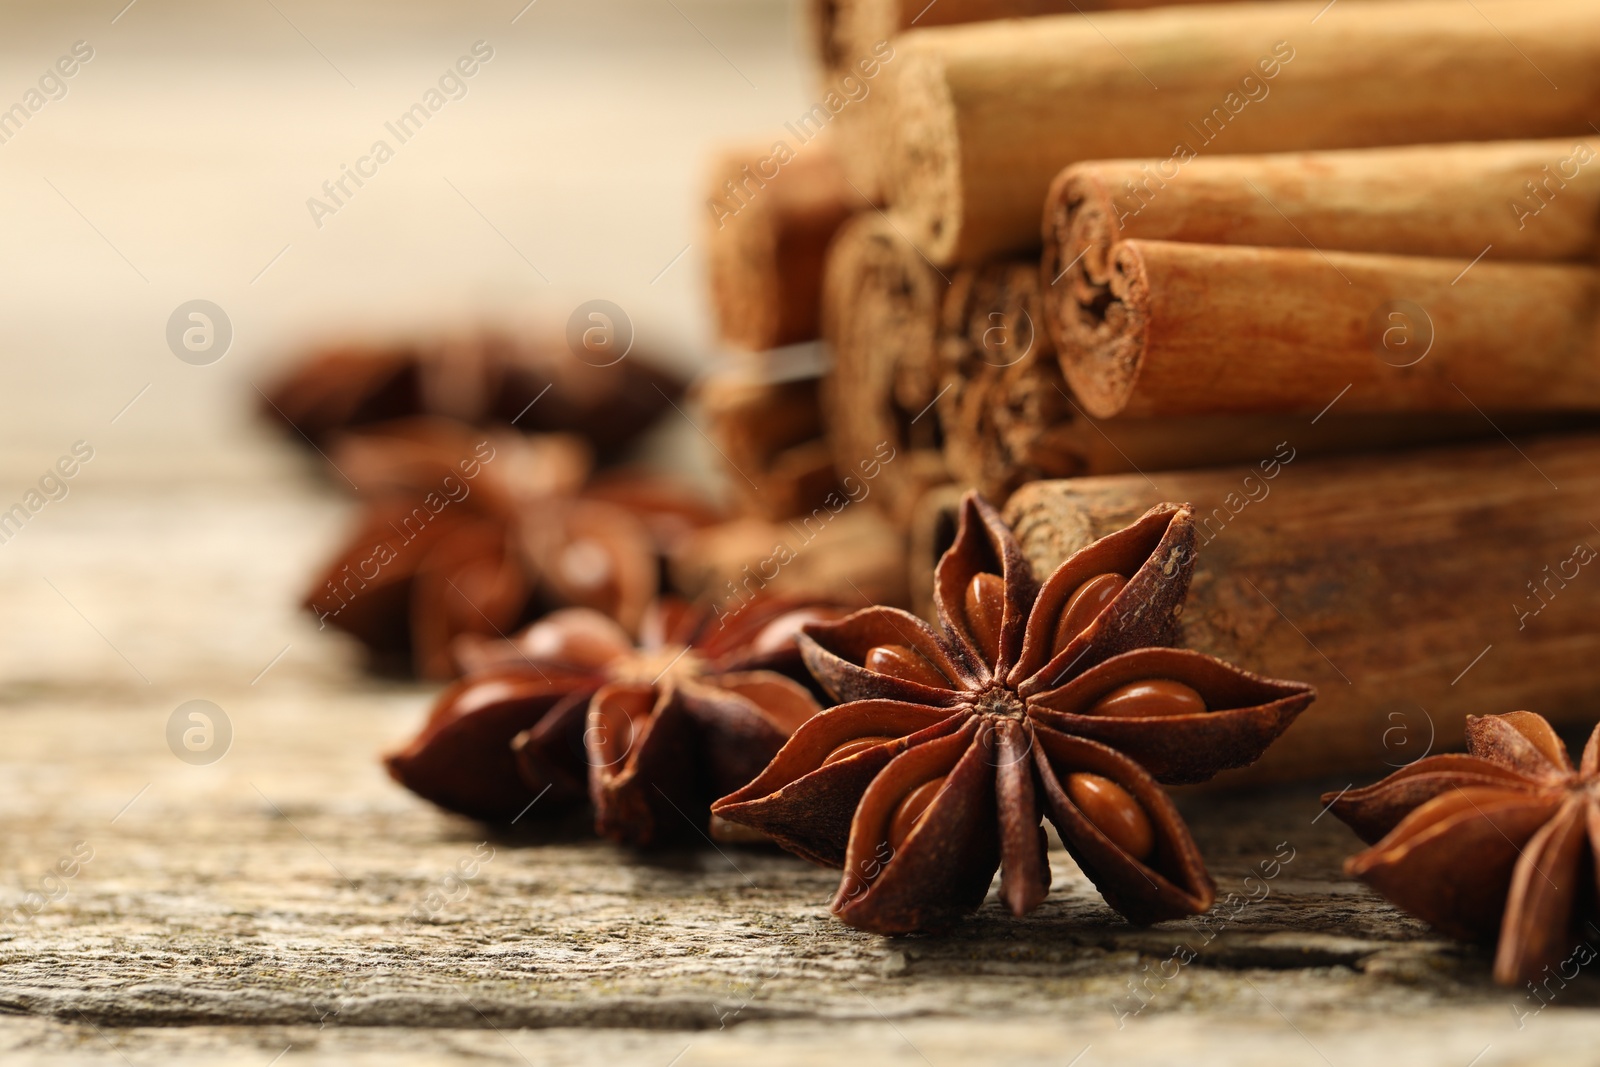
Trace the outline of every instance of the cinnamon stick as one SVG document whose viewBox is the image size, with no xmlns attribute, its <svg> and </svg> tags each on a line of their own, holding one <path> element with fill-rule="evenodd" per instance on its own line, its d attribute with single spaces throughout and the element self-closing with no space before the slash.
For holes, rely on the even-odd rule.
<svg viewBox="0 0 1600 1067">
<path fill-rule="evenodd" d="M 1522 416 L 1495 411 L 1492 423 L 1475 410 L 1464 413 L 1346 413 L 1343 400 L 1322 418 L 1276 413 L 1239 416 L 1189 416 L 1178 418 L 1093 418 L 1063 378 L 1053 345 L 1038 324 L 1042 321 L 1040 272 L 1031 261 L 1006 261 L 953 272 L 944 303 L 938 341 L 943 375 L 938 406 L 947 468 L 955 483 L 978 488 L 995 501 L 1002 501 L 1021 484 L 1035 479 L 1201 467 L 1245 460 L 1271 452 L 1276 442 L 1292 437 L 1303 456 L 1328 456 L 1408 445 L 1466 440 L 1494 434 L 1496 425 L 1513 433 L 1533 425 L 1548 426 L 1548 415 Z M 1491 409 L 1499 405 L 1499 395 L 1484 401 Z"/>
<path fill-rule="evenodd" d="M 1486 259 L 1555 262 L 1589 260 L 1600 250 L 1600 136 L 1194 158 L 1180 164 L 1169 159 L 1095 160 L 1066 167 L 1052 182 L 1045 206 L 1044 274 L 1052 280 L 1051 302 L 1068 278 L 1078 285 L 1103 287 L 1111 245 L 1132 238 L 1204 243 L 1473 258 L 1490 246 Z"/>
<path fill-rule="evenodd" d="M 816 374 L 776 379 L 762 376 L 757 369 L 744 366 L 709 373 L 696 387 L 696 397 L 706 417 L 707 431 L 729 468 L 727 480 L 738 514 L 779 520 L 811 511 L 841 486 L 827 444 L 823 439 L 819 392 L 820 378 Z"/>
<path fill-rule="evenodd" d="M 1492 407 L 1522 411 L 1597 410 L 1600 401 L 1600 269 L 1566 264 L 1511 263 L 1300 249 L 1237 247 L 1134 239 L 1112 248 L 1107 296 L 1073 308 L 1062 367 L 1085 409 L 1094 415 L 1156 417 L 1210 413 L 1321 411 L 1337 403 L 1340 412 L 1467 411 Z"/>
<path fill-rule="evenodd" d="M 906 235 L 937 263 L 974 262 L 1037 245 L 1040 206 L 1056 172 L 1081 159 L 1141 157 L 1183 159 L 1204 155 L 1594 133 L 1588 125 L 1600 87 L 1600 20 L 1593 0 L 1479 0 L 1468 13 L 1452 0 L 1399 0 L 1380 4 L 1238 4 L 1054 17 L 910 31 L 897 39 L 887 87 L 895 139 L 888 162 L 887 198 L 906 219 Z"/>
<path fill-rule="evenodd" d="M 1138 378 L 1154 323 L 1138 280 L 1114 270 L 1119 242 L 1135 239 L 1450 257 L 1461 259 L 1452 279 L 1474 261 L 1591 261 L 1600 245 L 1600 138 L 1582 138 L 1194 159 L 1175 172 L 1168 160 L 1128 160 L 1085 163 L 1066 168 L 1053 183 L 1045 211 L 1046 319 L 1067 373 L 1090 411 L 1110 416 L 1129 404 L 1147 413 L 1187 410 L 1216 398 L 1184 397 L 1178 409 L 1161 405 Z M 1413 355 L 1426 347 L 1423 337 L 1406 338 L 1404 316 L 1377 318 L 1380 354 L 1388 364 L 1408 362 L 1399 348 L 1413 341 Z M 1236 324 L 1219 322 L 1202 331 L 1230 353 L 1237 352 Z M 1297 296 L 1287 291 L 1262 299 L 1263 315 Z M 1196 379 L 1215 371 L 1221 349 L 1194 372 Z M 1354 358 L 1364 366 L 1372 347 L 1364 338 Z M 1412 296 L 1398 277 L 1391 284 L 1397 296 Z M 1426 333 L 1427 322 L 1410 324 Z"/>
<path fill-rule="evenodd" d="M 849 103 L 834 114 L 832 124 L 848 178 L 864 195 L 880 200 L 884 190 L 883 144 L 891 131 L 880 93 L 873 91 L 873 80 L 894 58 L 893 40 L 905 30 L 1014 18 L 1213 2 L 1209 0 L 937 0 L 812 0 L 808 6 L 811 35 L 822 70 L 823 89 L 842 93 Z"/>
<path fill-rule="evenodd" d="M 863 206 L 862 198 L 846 183 L 839 159 L 827 141 L 812 140 L 794 148 L 786 139 L 725 152 L 715 160 L 708 183 L 706 239 L 712 303 L 720 336 L 727 345 L 752 352 L 816 339 L 823 259 L 829 241 L 851 212 Z"/>
<path fill-rule="evenodd" d="M 1600 492 L 1600 436 L 1567 436 L 1511 446 L 1503 442 L 1382 457 L 1309 462 L 1297 456 L 1293 440 L 1247 467 L 1181 474 L 1167 473 L 1033 483 L 1014 495 L 1006 511 L 1037 574 L 1045 574 L 1070 552 L 1132 520 L 1159 500 L 1192 501 L 1200 523 L 1197 566 L 1183 617 L 1184 644 L 1260 672 L 1312 681 L 1320 689 L 1317 702 L 1255 767 L 1218 781 L 1294 780 L 1342 771 L 1368 773 L 1460 746 L 1465 715 L 1524 708 L 1587 731 L 1595 719 L 1594 693 L 1600 689 L 1600 618 L 1593 610 L 1600 572 L 1592 503 Z"/>
<path fill-rule="evenodd" d="M 823 333 L 832 354 L 833 366 L 824 381 L 822 396 L 829 444 L 840 476 L 858 474 L 861 463 L 881 462 L 874 492 L 875 503 L 903 527 L 922 492 L 949 479 L 942 454 L 938 415 L 933 410 L 941 385 L 936 353 L 936 328 L 947 279 L 904 239 L 888 216 L 876 211 L 859 214 L 842 228 L 829 252 L 823 291 Z"/>
<path fill-rule="evenodd" d="M 937 408 L 944 439 L 943 454 L 948 471 L 957 484 L 979 488 L 990 498 L 1001 501 L 1025 481 L 1082 474 L 1088 467 L 1086 451 L 1095 444 L 1085 437 L 1085 423 L 1062 378 L 1051 340 L 1044 329 L 1038 265 L 1032 261 L 1007 260 L 954 272 L 941 309 L 938 349 L 942 379 Z"/>
<path fill-rule="evenodd" d="M 733 613 L 763 594 L 863 607 L 876 603 L 898 605 L 907 603 L 904 536 L 878 511 L 841 497 L 780 523 L 748 518 L 695 531 L 672 563 L 673 585 L 685 594 L 710 603 L 718 617 Z"/>
</svg>

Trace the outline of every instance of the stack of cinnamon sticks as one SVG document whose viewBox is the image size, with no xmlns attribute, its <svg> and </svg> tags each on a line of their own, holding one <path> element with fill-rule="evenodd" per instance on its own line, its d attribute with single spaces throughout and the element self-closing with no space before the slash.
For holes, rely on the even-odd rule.
<svg viewBox="0 0 1600 1067">
<path fill-rule="evenodd" d="M 822 73 L 816 104 L 752 161 L 719 167 L 711 192 L 713 293 L 724 338 L 753 349 L 824 335 L 834 365 L 821 390 L 826 438 L 840 470 L 888 440 L 899 455 L 876 497 L 897 524 L 910 524 L 926 491 L 949 482 L 1001 497 L 1034 479 L 1214 464 L 1252 459 L 1293 430 L 1312 455 L 1465 439 L 1493 432 L 1481 414 L 1593 410 L 1600 398 L 1594 262 L 1600 230 L 1600 11 L 1593 0 L 1493 0 L 1470 19 L 1450 0 L 1195 5 L 1147 0 L 915 4 L 889 0 L 818 0 L 811 19 Z"/>
<path fill-rule="evenodd" d="M 814 414 L 836 474 L 888 447 L 871 499 L 910 540 L 912 600 L 925 610 L 933 560 L 949 541 L 950 500 L 970 486 L 1001 502 L 1039 480 L 1121 474 L 1153 491 L 1165 471 L 1352 455 L 1349 485 L 1380 484 L 1404 461 L 1412 487 L 1477 468 L 1452 449 L 1389 458 L 1394 451 L 1587 427 L 1600 407 L 1600 0 L 1373 0 L 1191 4 L 1180 0 L 814 1 L 812 27 L 821 73 L 816 105 L 786 128 L 792 193 L 756 190 L 785 221 L 764 223 L 760 246 L 803 248 L 779 266 L 744 267 L 744 296 L 725 276 L 735 254 L 716 254 L 715 301 L 724 338 L 756 349 L 822 336 L 829 364 Z M 1514 574 L 1548 563 L 1491 535 L 1511 502 L 1475 500 L 1470 493 L 1450 499 L 1448 523 L 1475 533 L 1454 548 Z M 1011 518 L 1056 528 L 1078 496 L 1017 495 Z M 1441 585 L 1416 601 L 1446 611 L 1452 592 Z M 1362 609 L 1331 594 L 1314 602 L 1332 614 Z M 1560 667 L 1600 686 L 1600 674 L 1573 659 Z M 1380 515 L 1351 537 L 1383 539 Z"/>
</svg>

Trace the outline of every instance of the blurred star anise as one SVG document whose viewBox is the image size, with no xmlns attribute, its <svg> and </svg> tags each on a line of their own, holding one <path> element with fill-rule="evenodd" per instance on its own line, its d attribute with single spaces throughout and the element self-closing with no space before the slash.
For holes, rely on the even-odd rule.
<svg viewBox="0 0 1600 1067">
<path fill-rule="evenodd" d="M 802 670 L 794 636 L 805 622 L 838 617 L 838 610 L 769 600 L 750 603 L 736 614 L 718 618 L 666 602 L 648 612 L 638 648 L 615 621 L 587 609 L 557 610 L 509 641 L 464 640 L 461 654 L 472 670 L 440 697 L 419 736 L 385 760 L 392 776 L 416 793 L 448 809 L 489 821 L 543 818 L 586 798 L 593 803 L 597 833 L 624 843 L 644 846 L 696 838 L 708 828 L 710 801 L 753 778 L 793 731 L 820 709 L 811 692 L 789 675 Z"/>
<path fill-rule="evenodd" d="M 1600 861 L 1600 726 L 1591 734 L 1576 770 L 1563 743 L 1543 716 L 1523 711 L 1467 719 L 1468 753 L 1423 757 L 1370 787 L 1323 797 L 1334 813 L 1373 846 L 1346 861 L 1346 873 L 1364 881 L 1392 903 L 1456 939 L 1498 942 L 1493 975 L 1502 985 L 1534 980 L 1546 967 L 1557 965 L 1588 940 L 1579 932 L 1584 921 L 1600 919 L 1595 896 L 1596 863 Z"/>
<path fill-rule="evenodd" d="M 445 679 L 457 673 L 451 645 L 460 634 L 507 634 L 549 607 L 575 605 L 597 609 L 636 629 L 647 606 L 662 590 L 664 560 L 686 533 L 718 517 L 697 495 L 656 475 L 611 472 L 589 480 L 590 452 L 577 438 L 476 430 L 448 420 L 408 418 L 341 437 L 330 462 L 359 489 L 365 508 L 356 532 L 313 584 L 305 603 L 322 624 L 344 629 L 365 643 L 379 669 Z"/>
<path fill-rule="evenodd" d="M 1016 916 L 1029 912 L 1044 899 L 1051 881 L 1041 816 L 1048 816 L 1073 857 L 1112 907 L 1134 922 L 1148 923 L 1207 910 L 1215 888 L 1177 810 L 1158 783 L 1195 782 L 1254 760 L 1314 698 L 1312 686 L 1261 678 L 1196 652 L 1147 646 L 1176 637 L 1176 619 L 1193 567 L 1194 525 L 1190 506 L 1166 504 L 1069 557 L 1040 585 L 1011 532 L 988 503 L 968 493 L 955 541 L 937 565 L 935 597 L 941 628 L 893 608 L 867 608 L 837 622 L 806 625 L 799 642 L 808 665 L 829 692 L 845 702 L 801 727 L 756 780 L 712 806 L 717 816 L 756 828 L 802 856 L 845 870 L 832 910 L 850 925 L 885 934 L 943 927 L 980 905 L 999 866 L 1002 898 Z"/>
<path fill-rule="evenodd" d="M 454 336 L 388 344 L 347 345 L 322 348 L 296 362 L 286 374 L 262 393 L 262 413 L 319 446 L 343 431 L 398 418 L 424 415 L 448 418 L 480 427 L 514 427 L 530 433 L 572 433 L 585 439 L 605 459 L 634 439 L 683 391 L 683 382 L 636 355 L 601 367 L 578 358 L 557 333 L 519 337 L 488 330 Z"/>
</svg>

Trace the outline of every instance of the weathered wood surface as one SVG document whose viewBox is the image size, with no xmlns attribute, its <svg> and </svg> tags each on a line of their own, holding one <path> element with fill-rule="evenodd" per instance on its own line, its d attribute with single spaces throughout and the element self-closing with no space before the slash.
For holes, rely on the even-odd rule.
<svg viewBox="0 0 1600 1067">
<path fill-rule="evenodd" d="M 36 546 L 41 575 L 12 568 L 0 592 L 25 608 L 5 624 L 8 641 L 32 623 L 62 647 L 60 661 L 7 662 L 0 879 L 13 906 L 82 841 L 94 856 L 34 918 L 0 926 L 0 1052 L 8 1062 L 178 1062 L 288 1054 L 283 1062 L 619 1062 L 680 1063 L 836 1061 L 841 1054 L 936 1064 L 1002 1055 L 1020 1062 L 1060 1063 L 1158 1060 L 1180 1049 L 1194 1060 L 1353 1063 L 1401 1043 L 1418 1063 L 1465 1064 L 1490 1045 L 1484 1064 L 1563 1056 L 1595 1025 L 1596 990 L 1571 986 L 1537 1017 L 1533 1001 L 1489 985 L 1485 954 L 1444 942 L 1342 878 L 1338 864 L 1354 839 L 1319 808 L 1314 789 L 1185 801 L 1224 900 L 1207 929 L 1175 924 L 1140 931 L 1117 921 L 1061 851 L 1051 853 L 1057 886 L 1034 917 L 1013 922 L 992 902 L 952 935 L 888 940 L 853 932 L 827 917 L 833 875 L 777 853 L 728 849 L 641 856 L 558 829 L 504 838 L 428 808 L 387 781 L 373 754 L 411 729 L 428 701 L 424 688 L 365 680 L 351 668 L 348 647 L 291 614 L 286 580 L 318 555 L 340 519 L 340 504 L 287 477 L 266 477 L 162 509 L 112 489 L 83 497 Z M 174 757 L 164 734 L 170 710 L 195 696 L 216 701 L 233 724 L 233 746 L 217 763 L 195 767 Z M 42 581 L 53 554 L 104 580 L 65 605 Z M 193 626 L 224 587 L 235 624 L 206 637 Z M 130 564 L 182 541 L 184 570 Z M 1197 952 L 1168 982 L 1158 977 L 1179 944 Z M 1294 853 L 1273 879 L 1245 883 L 1261 862 Z M 290 651 L 252 682 L 285 643 Z"/>
</svg>

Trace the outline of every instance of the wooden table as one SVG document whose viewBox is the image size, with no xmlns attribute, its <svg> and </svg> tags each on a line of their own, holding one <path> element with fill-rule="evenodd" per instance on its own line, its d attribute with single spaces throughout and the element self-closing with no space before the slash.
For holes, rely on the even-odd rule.
<svg viewBox="0 0 1600 1067">
<path fill-rule="evenodd" d="M 1573 984 L 1549 1008 L 1488 984 L 1485 955 L 1442 941 L 1340 876 L 1354 838 L 1318 809 L 1317 789 L 1186 802 L 1225 899 L 1207 932 L 1179 924 L 1138 931 L 1118 922 L 1059 850 L 1053 893 L 1032 918 L 1016 923 L 991 903 L 951 937 L 886 940 L 848 930 L 826 914 L 834 876 L 777 853 L 707 849 L 646 858 L 566 832 L 507 839 L 433 810 L 388 782 L 374 756 L 416 727 L 431 691 L 363 677 L 351 648 L 294 611 L 300 584 L 338 537 L 349 507 L 292 448 L 253 426 L 251 386 L 289 344 L 315 332 L 551 312 L 600 294 L 628 306 L 645 334 L 687 353 L 703 340 L 693 181 L 708 138 L 772 127 L 808 104 L 785 9 L 774 4 L 631 0 L 596 11 L 575 3 L 422 6 L 151 3 L 5 15 L 3 95 L 17 94 L 76 39 L 92 41 L 96 58 L 0 152 L 1 281 L 8 301 L 0 326 L 0 504 L 10 506 L 78 439 L 96 456 L 0 553 L 0 879 L 9 913 L 0 923 L 0 1060 L 7 1064 L 588 1063 L 1096 1063 L 1362 1064 L 1396 1059 L 1449 1066 L 1594 1061 L 1595 989 Z M 319 231 L 303 201 L 477 38 L 498 48 L 471 91 Z M 195 296 L 221 303 L 237 331 L 233 351 L 210 367 L 178 362 L 162 340 L 170 311 Z M 221 707 L 233 740 L 214 763 L 184 762 L 167 740 L 173 711 L 196 698 Z M 1281 841 L 1295 858 L 1246 906 L 1226 901 Z M 1187 967 L 1165 963 L 1180 943 L 1197 952 Z"/>
</svg>

